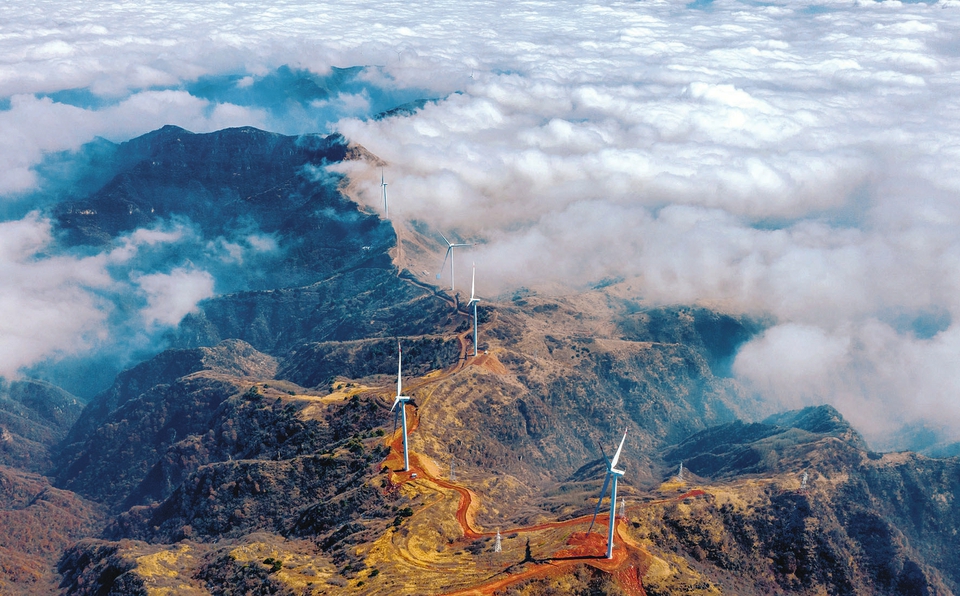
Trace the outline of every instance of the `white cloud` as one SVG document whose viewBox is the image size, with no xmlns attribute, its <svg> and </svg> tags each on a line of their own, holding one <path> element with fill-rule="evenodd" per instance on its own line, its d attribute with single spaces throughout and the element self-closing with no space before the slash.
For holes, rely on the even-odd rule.
<svg viewBox="0 0 960 596">
<path fill-rule="evenodd" d="M 0 376 L 15 377 L 21 369 L 49 359 L 80 355 L 117 341 L 112 335 L 128 323 L 111 320 L 116 313 L 116 305 L 133 292 L 140 292 L 147 301 L 142 316 L 147 325 L 153 327 L 174 325 L 202 299 L 212 294 L 212 277 L 203 271 L 175 269 L 170 273 L 138 276 L 131 282 L 125 272 L 144 249 L 180 242 L 187 233 L 181 226 L 168 229 L 141 229 L 119 239 L 116 247 L 89 256 L 79 257 L 62 254 L 57 250 L 51 222 L 34 212 L 22 219 L 0 222 L 0 276 L 4 281 L 4 290 L 0 295 Z"/>
<path fill-rule="evenodd" d="M 53 243 L 50 222 L 33 213 L 24 219 L 0 223 L 0 275 L 4 280 L 4 290 L 0 295 L 0 375 L 14 376 L 20 368 L 56 354 L 78 354 L 90 348 L 103 338 L 102 325 L 108 315 L 106 306 L 97 296 L 96 291 L 110 287 L 111 279 L 99 258 L 45 257 L 39 256 Z"/>
<path fill-rule="evenodd" d="M 177 268 L 168 273 L 156 273 L 141 275 L 134 278 L 135 282 L 146 296 L 147 306 L 141 311 L 141 315 L 148 328 L 158 325 L 176 326 L 186 314 L 195 311 L 199 302 L 212 296 L 214 283 L 213 277 L 208 272 L 182 268 Z"/>
<path fill-rule="evenodd" d="M 586 284 L 616 274 L 635 278 L 644 298 L 660 302 L 709 301 L 747 312 L 773 315 L 780 324 L 744 348 L 737 366 L 742 378 L 785 404 L 821 399 L 878 413 L 868 429 L 887 429 L 907 407 L 925 420 L 960 411 L 948 362 L 960 349 L 960 219 L 960 15 L 954 1 L 934 5 L 827 0 L 753 4 L 716 0 L 705 10 L 690 9 L 685 1 L 522 4 L 485 2 L 343 3 L 271 2 L 269 6 L 151 0 L 132 5 L 59 0 L 38 13 L 29 0 L 9 0 L 4 12 L 11 33 L 0 36 L 0 96 L 11 97 L 10 108 L 0 113 L 0 194 L 35 185 L 32 168 L 46 152 L 72 148 L 98 134 L 119 140 L 172 122 L 199 132 L 229 125 L 269 122 L 260 110 L 208 103 L 182 92 L 148 90 L 215 73 L 264 73 L 284 63 L 326 73 L 331 66 L 381 65 L 363 75 L 377 84 L 423 88 L 431 97 L 446 97 L 409 117 L 341 121 L 340 130 L 386 160 L 393 219 L 419 220 L 485 243 L 474 248 L 486 295 L 518 285 L 554 287 L 562 283 Z M 82 109 L 34 97 L 35 93 L 85 87 L 117 101 L 100 109 Z M 340 169 L 365 182 L 361 200 L 376 209 L 380 203 L 379 170 L 348 164 Z M 945 328 L 922 338 L 892 320 L 946 311 Z M 360 114 L 369 98 L 361 93 L 329 100 Z M 237 259 L 258 243 L 233 241 Z M 154 296 L 160 297 L 172 278 L 157 278 Z"/>
</svg>

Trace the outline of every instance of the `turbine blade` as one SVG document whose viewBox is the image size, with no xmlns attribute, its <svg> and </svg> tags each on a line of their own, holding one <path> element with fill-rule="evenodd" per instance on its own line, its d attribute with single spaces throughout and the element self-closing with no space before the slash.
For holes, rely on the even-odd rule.
<svg viewBox="0 0 960 596">
<path fill-rule="evenodd" d="M 398 367 L 397 390 L 397 398 L 399 401 L 402 391 L 401 383 L 402 365 L 402 349 L 398 341 Z"/>
<path fill-rule="evenodd" d="M 588 529 L 588 533 L 591 531 L 601 506 L 602 500 L 607 490 L 610 478 L 610 473 L 608 472 L 605 476 L 603 487 L 599 496 L 597 505 L 590 525 Z"/>
<path fill-rule="evenodd" d="M 619 459 L 621 452 L 625 439 L 628 430 L 625 430 L 621 441 L 612 461 L 610 463 L 610 467 L 611 469 L 615 468 Z"/>
<path fill-rule="evenodd" d="M 398 392 L 398 395 L 393 404 L 390 410 L 392 413 L 396 407 L 399 402 L 400 404 L 400 400 L 399 398 L 401 397 Z"/>
<path fill-rule="evenodd" d="M 448 246 L 448 247 L 452 245 L 451 244 L 447 238 L 441 233 L 443 232 L 439 232 L 444 241 Z"/>
<path fill-rule="evenodd" d="M 395 435 L 397 428 L 398 419 L 400 414 L 400 410 L 397 410 L 394 416 L 394 426 L 392 435 Z"/>
<path fill-rule="evenodd" d="M 606 455 L 602 443 L 597 443 L 598 448 L 599 447 L 603 457 L 604 460 L 607 464 L 609 468 L 610 466 L 610 460 Z"/>
<path fill-rule="evenodd" d="M 475 297 L 475 275 L 476 271 L 475 262 L 473 265 L 473 271 L 471 289 L 470 302 L 474 301 Z"/>
<path fill-rule="evenodd" d="M 453 249 L 452 246 L 448 246 L 448 248 L 444 258 L 444 260 L 439 271 L 437 275 L 437 279 L 440 279 L 442 275 L 443 269 L 444 269 L 447 258 L 450 257 L 451 253 Z"/>
</svg>

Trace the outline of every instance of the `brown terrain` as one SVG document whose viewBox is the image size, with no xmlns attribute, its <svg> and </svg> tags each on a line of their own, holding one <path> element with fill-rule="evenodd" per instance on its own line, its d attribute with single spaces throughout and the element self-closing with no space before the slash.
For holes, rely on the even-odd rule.
<svg viewBox="0 0 960 596">
<path fill-rule="evenodd" d="M 243 128 L 200 135 L 169 127 L 115 148 L 116 175 L 101 189 L 57 208 L 61 235 L 77 246 L 106 245 L 123 232 L 173 216 L 192 218 L 199 234 L 217 238 L 232 221 L 258 221 L 283 249 L 248 280 L 236 271 L 238 289 L 207 300 L 164 340 L 170 347 L 127 369 L 85 403 L 48 383 L 10 384 L 0 392 L 0 594 L 158 595 L 480 594 L 484 595 L 605 594 L 951 594 L 959 592 L 960 460 L 929 458 L 911 453 L 875 453 L 829 405 L 773 415 L 733 380 L 728 369 L 739 345 L 764 327 L 765 322 L 703 306 L 652 305 L 637 299 L 629 279 L 561 296 L 522 291 L 480 303 L 478 356 L 473 355 L 471 320 L 461 296 L 436 288 L 422 271 L 434 271 L 443 249 L 422 224 L 390 226 L 344 197 L 341 191 L 300 176 L 304 164 L 365 156 L 336 137 L 296 139 Z M 620 465 L 626 472 L 618 487 L 627 507 L 615 523 L 614 557 L 605 560 L 608 501 L 588 534 L 606 466 L 602 453 L 627 429 Z M 395 395 L 398 340 L 403 346 L 411 470 L 402 472 L 401 435 L 389 410 Z M 493 552 L 498 530 L 503 551 Z"/>
</svg>

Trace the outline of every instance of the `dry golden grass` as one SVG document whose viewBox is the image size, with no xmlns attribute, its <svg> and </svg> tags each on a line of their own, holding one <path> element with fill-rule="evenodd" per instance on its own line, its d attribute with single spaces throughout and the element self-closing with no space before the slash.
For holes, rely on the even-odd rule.
<svg viewBox="0 0 960 596">
<path fill-rule="evenodd" d="M 178 575 L 181 569 L 191 567 L 195 562 L 195 558 L 190 547 L 185 544 L 181 544 L 174 548 L 136 557 L 136 572 L 144 578 L 161 577 L 174 577 Z"/>
<path fill-rule="evenodd" d="M 271 540 L 253 542 L 242 545 L 230 551 L 230 555 L 238 562 L 260 564 L 269 559 L 281 562 L 283 566 L 273 575 L 276 580 L 300 593 L 308 592 L 317 584 L 322 584 L 336 573 L 336 569 L 325 559 L 318 558 L 311 552 L 314 548 L 306 541 L 281 541 Z"/>
</svg>

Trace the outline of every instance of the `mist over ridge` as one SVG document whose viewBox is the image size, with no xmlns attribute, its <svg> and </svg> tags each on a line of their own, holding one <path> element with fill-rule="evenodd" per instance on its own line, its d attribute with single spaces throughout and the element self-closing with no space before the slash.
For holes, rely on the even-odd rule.
<svg viewBox="0 0 960 596">
<path fill-rule="evenodd" d="M 136 296 L 138 326 L 170 328 L 185 314 L 163 290 L 175 282 L 193 302 L 217 292 L 219 276 L 179 250 L 198 238 L 190 223 L 174 221 L 130 233 L 121 246 L 96 254 L 57 254 L 49 222 L 28 203 L 55 176 L 53 157 L 101 136 L 118 143 L 170 123 L 198 133 L 245 124 L 288 134 L 338 131 L 385 161 L 394 225 L 417 221 L 472 242 L 484 295 L 506 294 L 520 287 L 570 292 L 612 279 L 622 280 L 622 291 L 648 304 L 709 304 L 774 320 L 775 324 L 743 347 L 732 366 L 737 378 L 780 408 L 832 402 L 880 449 L 906 444 L 894 436 L 904 422 L 945 442 L 960 438 L 957 301 L 960 236 L 958 232 L 958 13 L 955 3 L 903 4 L 896 2 L 748 4 L 717 0 L 706 4 L 675 2 L 495 5 L 403 5 L 318 7 L 283 1 L 263 10 L 223 4 L 201 10 L 183 2 L 147 2 L 136 8 L 62 1 L 41 17 L 24 0 L 11 3 L 8 19 L 24 33 L 0 42 L 7 57 L 0 66 L 1 190 L 5 198 L 3 264 L 19 290 L 6 296 L 1 323 L 9 336 L 34 340 L 7 348 L 12 372 L 45 359 L 86 353 L 104 341 L 105 301 L 120 276 Z M 372 211 L 380 207 L 380 170 L 358 162 L 331 168 L 354 181 L 357 198 Z M 271 239 L 252 227 L 224 237 L 221 254 L 268 255 Z M 415 111 L 373 120 L 375 113 L 418 98 L 433 99 Z M 139 265 L 117 277 L 116 268 L 133 254 L 166 263 L 160 270 Z M 346 75 L 348 87 L 324 86 Z"/>
</svg>

